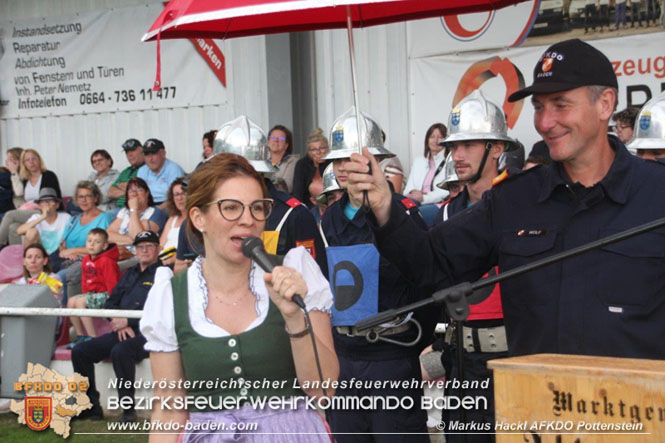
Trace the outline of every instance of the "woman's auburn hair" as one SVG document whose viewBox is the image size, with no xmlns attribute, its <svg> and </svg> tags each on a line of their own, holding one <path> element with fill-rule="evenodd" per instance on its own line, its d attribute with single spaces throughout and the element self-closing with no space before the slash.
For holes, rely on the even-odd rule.
<svg viewBox="0 0 665 443">
<path fill-rule="evenodd" d="M 233 178 L 242 176 L 252 178 L 261 186 L 263 198 L 268 198 L 269 194 L 263 178 L 243 156 L 229 153 L 218 153 L 206 161 L 192 173 L 187 187 L 186 204 L 186 210 L 188 217 L 186 225 L 186 233 L 191 245 L 198 244 L 203 245 L 203 236 L 193 225 L 189 216 L 192 208 L 198 208 L 204 212 L 211 208 L 207 205 L 211 202 L 218 187 L 226 181 Z M 195 252 L 202 254 L 203 250 Z"/>
</svg>

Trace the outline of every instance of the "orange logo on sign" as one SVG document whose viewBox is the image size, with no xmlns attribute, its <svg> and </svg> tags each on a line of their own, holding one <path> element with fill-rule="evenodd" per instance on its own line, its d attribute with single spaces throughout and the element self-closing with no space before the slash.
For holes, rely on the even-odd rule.
<svg viewBox="0 0 665 443">
<path fill-rule="evenodd" d="M 523 104 L 523 100 L 512 103 L 507 101 L 507 97 L 518 90 L 524 88 L 525 84 L 523 76 L 519 69 L 508 59 L 503 59 L 496 56 L 475 63 L 467 69 L 459 83 L 453 101 L 453 107 L 461 100 L 475 90 L 479 88 L 483 83 L 492 78 L 499 76 L 502 78 L 506 86 L 506 98 L 502 104 L 502 108 L 506 115 L 507 124 L 510 128 L 514 128 L 522 108 Z"/>
<path fill-rule="evenodd" d="M 25 397 L 25 418 L 27 426 L 31 429 L 37 431 L 41 431 L 49 427 L 52 416 L 52 397 Z"/>
<path fill-rule="evenodd" d="M 543 61 L 542 66 L 541 68 L 543 72 L 545 72 L 549 71 L 552 67 L 553 63 L 553 59 L 551 58 L 545 58 Z"/>
</svg>

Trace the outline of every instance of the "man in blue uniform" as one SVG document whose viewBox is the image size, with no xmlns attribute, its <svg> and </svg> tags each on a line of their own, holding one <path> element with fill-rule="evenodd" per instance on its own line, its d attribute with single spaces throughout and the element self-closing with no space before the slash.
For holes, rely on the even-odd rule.
<svg viewBox="0 0 665 443">
<path fill-rule="evenodd" d="M 150 355 L 143 349 L 147 339 L 140 333 L 138 326 L 139 319 L 111 318 L 112 332 L 82 343 L 72 349 L 72 362 L 74 371 L 89 378 L 89 387 L 86 393 L 94 407 L 83 412 L 78 418 L 102 419 L 103 413 L 100 404 L 100 395 L 96 388 L 94 364 L 111 357 L 115 374 L 119 381 L 118 396 L 125 403 L 127 397 L 131 399 L 132 406 L 128 409 L 124 409 L 120 422 L 136 422 L 136 413 L 133 408 L 134 396 L 135 365 Z M 137 234 L 134 242 L 138 264 L 128 269 L 113 290 L 103 308 L 108 309 L 142 310 L 153 283 L 156 270 L 161 264 L 158 258 L 159 250 L 159 238 L 153 231 L 142 231 Z"/>
<path fill-rule="evenodd" d="M 631 155 L 618 139 L 607 134 L 608 123 L 617 103 L 617 81 L 610 61 L 598 50 L 579 40 L 569 40 L 550 46 L 535 65 L 533 85 L 511 95 L 511 101 L 532 95 L 535 127 L 548 146 L 553 162 L 550 166 L 536 167 L 504 181 L 486 193 L 481 201 L 426 234 L 417 229 L 392 200 L 385 180 L 378 174 L 367 175 L 369 161 L 374 168 L 377 162 L 368 155 L 352 157 L 349 191 L 360 196 L 366 189 L 376 222 L 374 230 L 379 250 L 412 281 L 430 292 L 459 282 L 476 280 L 488 269 L 497 264 L 501 272 L 665 216 L 665 164 L 646 162 Z M 665 358 L 662 342 L 665 331 L 665 231 L 661 228 L 501 282 L 503 306 L 510 355 L 558 353 L 639 358 Z"/>
<path fill-rule="evenodd" d="M 487 99 L 480 90 L 476 90 L 458 103 L 451 112 L 448 122 L 449 134 L 441 144 L 447 148 L 454 163 L 456 176 L 466 186 L 456 197 L 445 202 L 435 218 L 435 226 L 456 215 L 480 201 L 484 192 L 510 175 L 506 168 L 499 176 L 499 161 L 517 149 L 517 142 L 508 136 L 504 113 L 500 106 Z M 487 398 L 487 408 L 471 409 L 466 412 L 467 421 L 478 426 L 480 433 L 468 436 L 467 442 L 492 442 L 495 438 L 486 432 L 494 426 L 494 404 L 492 374 L 487 367 L 487 360 L 506 357 L 508 352 L 499 284 L 481 291 L 486 298 L 480 303 L 471 306 L 469 316 L 462 326 L 464 367 L 464 380 L 481 382 L 479 387 L 465 390 L 464 395 Z M 443 347 L 442 361 L 446 369 L 447 379 L 460 379 L 460 374 L 457 359 L 457 343 L 452 334 L 446 333 L 447 340 Z M 451 429 L 450 423 L 461 421 L 460 410 L 442 409 L 442 419 L 446 429 Z M 461 440 L 460 434 L 446 434 L 447 443 L 452 443 Z M 451 388 L 445 391 L 446 396 L 461 396 L 460 390 Z"/>
<path fill-rule="evenodd" d="M 321 227 L 326 241 L 330 283 L 334 296 L 334 305 L 332 311 L 333 338 L 340 365 L 340 381 L 378 382 L 379 386 L 354 386 L 337 389 L 336 396 L 374 397 L 394 396 L 401 398 L 409 397 L 413 402 L 413 408 L 396 410 L 368 409 L 331 410 L 329 415 L 331 428 L 338 442 L 427 442 L 426 413 L 420 407 L 423 391 L 421 387 L 396 388 L 380 384 L 392 380 L 419 383 L 421 378 L 418 356 L 433 331 L 434 316 L 421 312 L 410 314 L 419 324 L 414 323 L 410 316 L 392 324 L 375 328 L 377 341 L 371 343 L 353 327 L 356 322 L 380 311 L 405 305 L 428 296 L 406 281 L 396 268 L 379 254 L 374 244 L 373 235 L 362 206 L 362 197 L 356 198 L 346 193 L 328 208 L 322 218 Z M 333 145 L 325 160 L 333 160 L 333 169 L 340 187 L 345 190 L 347 174 L 345 168 L 357 142 L 355 112 L 343 114 L 333 125 L 330 139 Z M 393 154 L 383 148 L 380 127 L 368 117 L 362 114 L 365 139 L 363 144 L 371 149 L 373 153 L 384 156 Z M 390 198 L 395 201 L 404 215 L 413 220 L 423 232 L 426 227 L 413 200 L 392 193 Z M 417 432 L 422 435 L 407 435 Z"/>
</svg>

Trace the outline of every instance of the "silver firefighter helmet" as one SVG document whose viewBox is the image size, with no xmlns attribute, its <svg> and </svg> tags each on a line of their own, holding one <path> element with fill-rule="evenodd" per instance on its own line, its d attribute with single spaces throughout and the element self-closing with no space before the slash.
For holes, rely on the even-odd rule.
<svg viewBox="0 0 665 443">
<path fill-rule="evenodd" d="M 501 107 L 485 97 L 481 91 L 477 89 L 463 99 L 454 107 L 449 116 L 448 123 L 448 135 L 440 144 L 447 147 L 453 142 L 475 140 L 500 140 L 506 143 L 505 151 L 516 149 L 515 140 L 507 135 L 508 128 L 506 122 L 505 115 Z"/>
<path fill-rule="evenodd" d="M 437 184 L 437 187 L 449 191 L 449 184 L 453 182 L 458 182 L 460 181 L 456 173 L 455 167 L 452 154 L 448 154 L 445 161 L 444 168 L 444 180 Z"/>
<path fill-rule="evenodd" d="M 626 146 L 630 149 L 640 149 L 644 150 L 661 149 L 665 149 L 665 90 L 647 102 L 641 109 L 635 121 L 634 133 L 633 138 Z"/>
<path fill-rule="evenodd" d="M 349 158 L 352 153 L 359 153 L 355 107 L 352 107 L 336 119 L 331 128 L 329 139 L 332 148 L 324 158 L 326 160 L 331 160 L 345 158 Z M 361 147 L 367 147 L 370 153 L 374 155 L 380 155 L 386 157 L 392 157 L 395 155 L 383 147 L 383 142 L 382 131 L 380 127 L 373 118 L 364 112 L 360 112 L 361 120 L 359 125 L 361 133 Z"/>
<path fill-rule="evenodd" d="M 333 169 L 333 163 L 331 162 L 324 170 L 322 176 L 322 184 L 323 188 L 322 192 L 318 195 L 316 197 L 317 202 L 324 204 L 327 200 L 327 194 L 333 191 L 340 190 L 342 189 L 337 181 L 336 176 Z"/>
<path fill-rule="evenodd" d="M 243 115 L 223 124 L 219 129 L 214 140 L 214 153 L 231 153 L 239 155 L 247 159 L 257 172 L 264 173 L 272 173 L 279 170 L 272 165 L 266 137 L 262 129 L 247 117 Z"/>
</svg>

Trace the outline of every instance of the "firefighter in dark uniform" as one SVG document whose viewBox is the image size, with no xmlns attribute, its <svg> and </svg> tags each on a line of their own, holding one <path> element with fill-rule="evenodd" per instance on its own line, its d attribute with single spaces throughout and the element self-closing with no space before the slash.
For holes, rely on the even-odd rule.
<svg viewBox="0 0 665 443">
<path fill-rule="evenodd" d="M 507 135 L 507 126 L 502 108 L 486 98 L 480 90 L 476 90 L 458 103 L 451 112 L 448 122 L 449 134 L 441 143 L 450 153 L 450 159 L 455 167 L 455 178 L 466 185 L 456 197 L 445 202 L 435 217 L 434 227 L 480 201 L 483 193 L 512 174 L 519 173 L 521 168 L 509 170 L 505 167 L 500 176 L 499 166 L 512 151 L 516 151 L 519 145 Z M 494 426 L 494 406 L 492 373 L 487 367 L 487 361 L 508 356 L 508 352 L 499 284 L 481 291 L 487 297 L 481 302 L 471 306 L 469 316 L 463 324 L 464 356 L 464 380 L 482 382 L 479 388 L 467 389 L 464 394 L 475 398 L 481 396 L 488 400 L 488 409 L 469 409 L 466 414 L 467 422 L 479 425 L 480 434 L 467 436 L 467 442 L 494 442 L 494 436 L 485 433 Z M 460 380 L 460 375 L 457 360 L 457 345 L 453 335 L 460 332 L 451 329 L 446 335 L 442 356 L 442 362 L 449 380 Z M 446 429 L 451 429 L 450 423 L 462 420 L 459 410 L 442 409 L 442 418 Z M 455 442 L 461 440 L 461 435 L 449 434 L 446 442 Z M 460 391 L 452 388 L 445 392 L 446 396 L 460 396 Z M 495 275 L 497 271 L 495 267 L 489 274 Z"/>
<path fill-rule="evenodd" d="M 535 66 L 533 85 L 511 95 L 508 99 L 514 102 L 532 94 L 535 127 L 546 143 L 553 161 L 552 165 L 535 167 L 521 174 L 506 179 L 486 192 L 480 201 L 425 234 L 417 228 L 391 199 L 387 182 L 378 174 L 367 175 L 368 164 L 377 165 L 370 155 L 354 155 L 350 166 L 348 192 L 357 196 L 366 191 L 374 217 L 373 231 L 379 251 L 398 267 L 406 278 L 419 283 L 424 290 L 432 291 L 465 281 L 474 281 L 496 265 L 503 272 L 665 216 L 665 165 L 658 162 L 644 161 L 632 155 L 616 137 L 607 134 L 608 124 L 616 105 L 618 84 L 612 65 L 605 55 L 585 42 L 576 39 L 560 42 L 547 49 Z M 665 334 L 665 231 L 662 227 L 508 279 L 500 284 L 509 355 L 552 353 L 655 359 L 665 358 L 662 340 Z"/>
<path fill-rule="evenodd" d="M 390 386 L 368 387 L 363 383 L 375 381 L 380 383 L 391 380 L 420 383 L 421 377 L 418 356 L 433 331 L 435 317 L 428 312 L 415 312 L 390 324 L 375 328 L 372 332 L 373 343 L 368 341 L 365 335 L 357 332 L 353 326 L 359 320 L 383 310 L 405 305 L 430 295 L 423 293 L 404 279 L 396 268 L 380 255 L 374 245 L 372 233 L 366 219 L 366 211 L 362 207 L 362 200 L 352 199 L 345 192 L 340 199 L 330 206 L 323 216 L 321 226 L 327 245 L 329 279 L 334 297 L 332 313 L 333 337 L 340 364 L 340 382 L 354 381 L 362 384 L 337 389 L 336 396 L 376 397 L 394 396 L 413 400 L 413 407 L 407 409 L 383 410 L 380 406 L 372 410 L 354 408 L 346 410 L 330 409 L 330 425 L 337 442 L 428 442 L 426 412 L 421 408 L 422 386 L 398 387 Z M 325 160 L 333 160 L 333 169 L 341 189 L 346 188 L 346 173 L 344 169 L 352 152 L 357 152 L 357 137 L 355 113 L 351 111 L 342 115 L 332 126 L 330 139 L 333 145 Z M 373 120 L 362 114 L 364 129 L 362 143 L 379 156 L 393 155 L 382 146 L 381 129 Z M 427 229 L 414 201 L 392 193 L 392 198 L 406 216 L 413 220 L 421 231 Z M 424 433 L 420 435 L 404 435 L 415 432 Z"/>
<path fill-rule="evenodd" d="M 263 173 L 269 193 L 275 204 L 272 212 L 266 223 L 265 229 L 262 237 L 266 251 L 271 254 L 284 255 L 291 249 L 300 246 L 305 247 L 319 265 L 324 275 L 328 272 L 324 246 L 321 236 L 314 218 L 305 205 L 297 199 L 277 189 L 269 179 L 268 175 L 277 171 L 271 163 L 265 135 L 259 127 L 245 116 L 241 116 L 221 126 L 216 135 L 214 143 L 214 152 L 218 154 L 225 153 L 235 153 L 248 159 L 257 172 Z"/>
<path fill-rule="evenodd" d="M 636 119 L 634 138 L 626 145 L 629 149 L 634 150 L 637 156 L 644 159 L 653 160 L 665 161 L 665 90 L 647 102 L 641 109 Z"/>
</svg>

